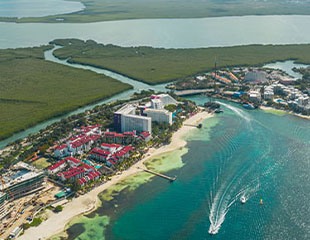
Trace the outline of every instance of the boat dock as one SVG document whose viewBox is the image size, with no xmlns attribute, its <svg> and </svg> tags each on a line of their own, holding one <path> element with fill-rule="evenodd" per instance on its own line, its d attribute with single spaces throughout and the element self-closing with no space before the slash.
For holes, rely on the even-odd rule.
<svg viewBox="0 0 310 240">
<path fill-rule="evenodd" d="M 201 128 L 202 126 L 202 124 L 201 123 L 196 125 L 192 124 L 184 124 L 184 126 L 193 127 L 197 128 Z"/>
<path fill-rule="evenodd" d="M 142 168 L 138 168 L 144 171 L 155 175 L 161 177 L 170 181 L 171 182 L 175 181 L 177 178 L 178 177 L 170 177 L 160 173 L 154 172 L 154 171 Z"/>
</svg>

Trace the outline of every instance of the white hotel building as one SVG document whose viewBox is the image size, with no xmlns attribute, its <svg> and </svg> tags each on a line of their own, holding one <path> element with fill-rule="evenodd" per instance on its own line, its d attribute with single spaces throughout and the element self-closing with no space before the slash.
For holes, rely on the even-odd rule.
<svg viewBox="0 0 310 240">
<path fill-rule="evenodd" d="M 163 109 L 146 109 L 142 112 L 147 115 L 146 116 L 151 118 L 153 120 L 151 121 L 160 122 L 165 122 L 171 125 L 172 123 L 172 113 L 167 110 Z"/>
</svg>

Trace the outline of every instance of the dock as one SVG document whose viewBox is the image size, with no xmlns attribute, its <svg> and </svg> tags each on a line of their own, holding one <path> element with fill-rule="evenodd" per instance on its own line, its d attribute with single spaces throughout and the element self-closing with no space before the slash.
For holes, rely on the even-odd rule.
<svg viewBox="0 0 310 240">
<path fill-rule="evenodd" d="M 201 123 L 196 125 L 192 124 L 184 124 L 184 126 L 193 127 L 197 128 L 201 128 L 202 126 L 202 124 Z"/>
<path fill-rule="evenodd" d="M 152 174 L 163 178 L 169 180 L 171 182 L 175 181 L 177 179 L 176 175 L 175 177 L 170 177 L 160 173 L 154 172 L 154 171 L 142 168 L 138 168 L 144 171 Z"/>
</svg>

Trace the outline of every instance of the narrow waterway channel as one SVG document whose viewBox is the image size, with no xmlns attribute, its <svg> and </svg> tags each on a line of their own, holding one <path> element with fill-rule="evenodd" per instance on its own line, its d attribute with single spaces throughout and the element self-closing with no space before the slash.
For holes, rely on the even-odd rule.
<svg viewBox="0 0 310 240">
<path fill-rule="evenodd" d="M 27 137 L 30 134 L 36 133 L 50 125 L 62 119 L 91 109 L 98 105 L 102 105 L 102 104 L 119 100 L 127 99 L 135 92 L 147 89 L 152 89 L 156 91 L 168 91 L 165 87 L 167 84 L 152 85 L 146 84 L 119 74 L 115 73 L 111 71 L 94 67 L 77 64 L 73 64 L 69 63 L 65 60 L 61 60 L 57 58 L 53 55 L 53 51 L 59 48 L 58 46 L 54 48 L 45 52 L 45 58 L 46 60 L 76 68 L 88 70 L 101 74 L 103 74 L 107 76 L 118 80 L 122 82 L 127 83 L 133 86 L 133 89 L 123 92 L 112 97 L 95 103 L 84 106 L 62 116 L 53 118 L 49 120 L 45 121 L 25 130 L 14 135 L 0 142 L 0 150 L 10 143 L 18 139 Z"/>
<path fill-rule="evenodd" d="M 168 90 L 164 87 L 168 84 L 151 85 L 140 82 L 117 73 L 108 70 L 85 65 L 68 63 L 67 60 L 61 60 L 57 58 L 53 55 L 53 51 L 61 47 L 57 46 L 52 49 L 45 52 L 45 58 L 46 60 L 76 68 L 88 70 L 111 77 L 125 83 L 127 83 L 133 86 L 133 89 L 124 92 L 116 95 L 108 99 L 103 100 L 77 109 L 60 117 L 57 117 L 44 122 L 38 124 L 33 127 L 29 128 L 24 131 L 18 133 L 0 142 L 0 149 L 4 148 L 8 144 L 18 139 L 27 137 L 29 134 L 33 134 L 62 119 L 69 116 L 80 113 L 93 108 L 98 105 L 99 105 L 117 100 L 127 99 L 135 92 L 140 91 L 144 89 L 153 89 L 156 91 L 166 91 Z M 276 62 L 271 64 L 267 64 L 262 67 L 278 68 L 286 72 L 295 77 L 301 77 L 301 75 L 292 71 L 292 67 L 302 67 L 307 65 L 296 64 L 290 60 L 291 61 L 280 62 Z"/>
</svg>

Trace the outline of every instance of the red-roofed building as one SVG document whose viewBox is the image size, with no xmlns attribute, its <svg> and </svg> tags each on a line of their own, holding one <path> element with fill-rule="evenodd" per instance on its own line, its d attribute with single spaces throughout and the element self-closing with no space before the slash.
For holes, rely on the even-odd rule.
<svg viewBox="0 0 310 240">
<path fill-rule="evenodd" d="M 135 132 L 129 132 L 119 133 L 107 131 L 103 133 L 103 140 L 108 143 L 128 144 L 129 144 L 135 141 L 136 136 Z"/>
<path fill-rule="evenodd" d="M 48 173 L 49 175 L 54 174 L 58 172 L 66 167 L 66 161 L 64 160 L 62 160 L 53 165 L 48 168 Z"/>
<path fill-rule="evenodd" d="M 94 148 L 89 154 L 89 158 L 99 161 L 106 161 L 106 160 L 111 153 L 111 152 L 106 151 L 98 148 Z"/>
<path fill-rule="evenodd" d="M 140 135 L 144 140 L 145 141 L 147 142 L 150 141 L 151 137 L 151 134 L 149 132 L 145 131 L 143 132 L 141 132 Z"/>
<path fill-rule="evenodd" d="M 118 144 L 112 144 L 102 143 L 101 146 L 102 149 L 106 151 L 111 152 L 113 154 L 115 152 L 120 150 L 123 146 Z"/>
<path fill-rule="evenodd" d="M 130 146 L 125 146 L 125 147 L 115 153 L 116 158 L 121 161 L 130 156 L 130 152 L 134 151 L 132 150 L 134 149 Z"/>
<path fill-rule="evenodd" d="M 78 183 L 82 186 L 80 187 L 86 186 L 84 185 L 88 182 L 87 181 L 84 177 L 82 177 L 78 179 Z"/>
<path fill-rule="evenodd" d="M 101 135 L 101 125 L 99 124 L 96 125 L 83 127 L 81 127 L 81 132 L 87 135 L 88 136 L 95 134 L 100 135 Z"/>
<path fill-rule="evenodd" d="M 55 148 L 54 155 L 57 158 L 61 158 L 69 154 L 68 152 L 68 148 L 66 144 L 62 144 L 64 145 L 60 145 Z"/>
<path fill-rule="evenodd" d="M 76 179 L 80 178 L 84 176 L 86 172 L 83 166 L 79 166 L 81 167 L 77 167 L 61 173 L 57 175 L 60 176 L 62 181 L 64 181 L 68 179 Z"/>
<path fill-rule="evenodd" d="M 69 163 L 67 164 L 71 165 L 69 166 L 74 168 L 80 165 L 83 165 L 84 163 L 82 161 L 77 159 L 73 157 L 68 157 L 64 159 Z"/>
<path fill-rule="evenodd" d="M 101 173 L 97 171 L 93 171 L 89 173 L 83 177 L 78 179 L 78 181 L 81 186 L 81 187 L 85 186 L 86 183 L 97 180 L 101 175 Z"/>
</svg>

